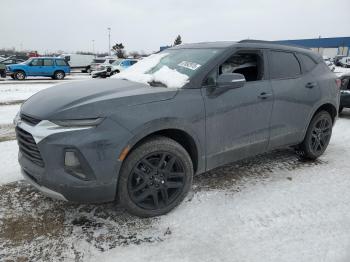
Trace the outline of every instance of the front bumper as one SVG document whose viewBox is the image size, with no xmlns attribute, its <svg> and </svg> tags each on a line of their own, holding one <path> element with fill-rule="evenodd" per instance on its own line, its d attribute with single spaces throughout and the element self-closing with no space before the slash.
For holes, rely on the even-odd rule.
<svg viewBox="0 0 350 262">
<path fill-rule="evenodd" d="M 125 146 L 125 141 L 129 141 L 132 134 L 111 120 L 105 119 L 99 126 L 92 128 L 76 130 L 67 130 L 60 132 L 44 134 L 43 130 L 37 132 L 36 126 L 27 129 L 26 131 L 32 134 L 45 165 L 41 166 L 31 160 L 23 153 L 21 153 L 21 145 L 18 159 L 25 179 L 44 194 L 53 198 L 82 203 L 92 203 L 107 202 L 115 200 L 119 170 L 121 166 L 121 162 L 118 159 L 120 153 Z M 64 156 L 67 149 L 73 149 L 79 152 L 79 155 L 83 158 L 81 162 L 84 170 L 88 170 L 89 174 L 88 179 L 84 180 L 72 175 L 66 168 L 64 164 Z M 26 128 L 24 124 L 19 123 L 18 128 Z"/>
</svg>

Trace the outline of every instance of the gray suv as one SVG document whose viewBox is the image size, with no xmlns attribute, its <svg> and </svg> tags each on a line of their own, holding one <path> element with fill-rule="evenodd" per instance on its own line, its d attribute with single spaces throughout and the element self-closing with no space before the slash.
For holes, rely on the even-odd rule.
<svg viewBox="0 0 350 262">
<path fill-rule="evenodd" d="M 202 173 L 222 165 L 278 148 L 293 146 L 302 158 L 315 159 L 324 152 L 329 142 L 339 106 L 339 90 L 336 77 L 329 69 L 320 56 L 307 49 L 278 45 L 261 41 L 244 40 L 240 42 L 221 42 L 180 45 L 149 57 L 115 76 L 119 79 L 95 80 L 65 84 L 44 90 L 34 95 L 23 104 L 15 120 L 19 152 L 19 160 L 25 179 L 45 194 L 55 198 L 77 202 L 104 202 L 117 200 L 132 214 L 143 217 L 155 216 L 167 213 L 180 203 L 191 188 L 193 175 Z"/>
</svg>

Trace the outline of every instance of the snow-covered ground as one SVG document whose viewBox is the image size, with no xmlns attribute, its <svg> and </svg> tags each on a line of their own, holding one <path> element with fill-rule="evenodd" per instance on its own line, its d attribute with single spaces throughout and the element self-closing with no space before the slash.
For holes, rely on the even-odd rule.
<svg viewBox="0 0 350 262">
<path fill-rule="evenodd" d="M 141 219 L 129 215 L 112 203 L 96 205 L 82 205 L 52 200 L 45 197 L 22 180 L 17 160 L 18 147 L 15 141 L 0 142 L 0 261 L 12 260 L 19 261 L 171 261 L 294 262 L 350 262 L 350 148 L 350 109 L 345 111 L 335 125 L 331 142 L 326 152 L 318 161 L 310 162 L 300 161 L 291 149 L 280 150 L 223 167 L 195 177 L 192 191 L 182 204 L 172 212 L 159 218 Z M 9 124 L 19 105 L 1 105 L 0 110 L 0 123 Z M 19 96 L 15 95 L 11 99 L 16 101 Z M 0 83 L 0 90 L 5 86 Z"/>
</svg>

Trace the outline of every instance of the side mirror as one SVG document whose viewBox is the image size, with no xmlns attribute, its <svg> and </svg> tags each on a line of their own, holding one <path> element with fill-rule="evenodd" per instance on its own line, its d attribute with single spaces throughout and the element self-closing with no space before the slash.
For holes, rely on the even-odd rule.
<svg viewBox="0 0 350 262">
<path fill-rule="evenodd" d="M 218 76 L 217 83 L 218 88 L 222 88 L 231 89 L 239 88 L 243 87 L 246 81 L 244 75 L 237 73 L 225 73 Z"/>
</svg>

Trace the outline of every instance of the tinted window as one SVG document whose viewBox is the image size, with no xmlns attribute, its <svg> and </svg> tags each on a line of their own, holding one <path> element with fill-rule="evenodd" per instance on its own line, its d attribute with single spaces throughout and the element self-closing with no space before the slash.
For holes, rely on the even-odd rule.
<svg viewBox="0 0 350 262">
<path fill-rule="evenodd" d="M 61 60 L 56 60 L 56 65 L 59 66 L 67 66 L 67 63 L 63 60 L 59 59 Z"/>
<path fill-rule="evenodd" d="M 51 59 L 44 59 L 44 66 L 53 66 L 53 60 Z"/>
<path fill-rule="evenodd" d="M 114 60 L 109 60 L 109 64 L 111 64 L 116 61 Z"/>
<path fill-rule="evenodd" d="M 270 51 L 270 75 L 271 79 L 275 79 L 292 78 L 297 76 L 301 74 L 301 71 L 299 63 L 294 54 L 292 53 L 277 51 Z"/>
<path fill-rule="evenodd" d="M 134 60 L 133 60 L 131 61 L 130 62 L 131 66 L 132 65 L 136 63 L 138 62 Z"/>
<path fill-rule="evenodd" d="M 315 61 L 308 56 L 303 54 L 298 54 L 298 57 L 301 62 L 303 65 L 307 73 L 308 72 L 310 71 L 317 65 Z"/>
<path fill-rule="evenodd" d="M 41 59 L 33 59 L 31 63 L 32 66 L 42 66 L 43 64 L 43 60 Z"/>
</svg>

